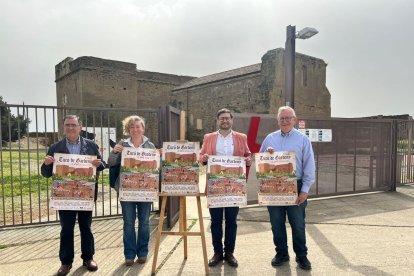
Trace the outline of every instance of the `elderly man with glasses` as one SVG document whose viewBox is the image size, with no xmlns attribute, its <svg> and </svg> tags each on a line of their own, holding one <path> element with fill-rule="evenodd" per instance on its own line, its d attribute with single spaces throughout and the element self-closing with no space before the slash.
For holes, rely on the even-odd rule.
<svg viewBox="0 0 414 276">
<path fill-rule="evenodd" d="M 307 270 L 311 270 L 311 264 L 307 257 L 308 250 L 306 245 L 305 222 L 305 209 L 307 205 L 307 199 L 310 188 L 315 180 L 315 164 L 313 151 L 309 138 L 294 128 L 296 121 L 296 116 L 295 111 L 290 107 L 284 106 L 279 108 L 277 117 L 280 130 L 270 133 L 264 140 L 261 147 L 260 152 L 287 151 L 293 151 L 296 155 L 296 171 L 298 191 L 299 194 L 295 205 L 289 206 L 267 206 L 271 224 L 276 253 L 276 256 L 272 259 L 271 264 L 276 267 L 282 265 L 289 260 L 285 220 L 287 215 L 292 230 L 293 248 L 296 255 L 296 261 L 301 269 Z"/>
<path fill-rule="evenodd" d="M 65 275 L 69 273 L 71 268 L 74 257 L 74 228 L 77 216 L 79 225 L 81 241 L 81 248 L 83 264 L 89 271 L 95 271 L 99 268 L 93 258 L 95 252 L 94 247 L 94 238 L 91 230 L 92 216 L 92 211 L 59 210 L 59 214 L 61 227 L 59 257 L 61 262 L 61 266 L 58 271 L 57 275 Z M 97 171 L 101 171 L 105 169 L 105 164 L 102 160 L 98 147 L 93 141 L 84 138 L 80 136 L 82 124 L 77 115 L 68 115 L 64 117 L 63 127 L 65 138 L 52 145 L 49 149 L 47 154 L 41 167 L 41 172 L 44 177 L 52 177 L 54 154 L 59 153 L 87 155 L 96 155 L 98 158 L 92 161 L 92 165 L 96 167 Z M 95 194 L 94 198 L 96 201 L 98 186 L 98 173 L 97 174 L 95 188 Z"/>
</svg>

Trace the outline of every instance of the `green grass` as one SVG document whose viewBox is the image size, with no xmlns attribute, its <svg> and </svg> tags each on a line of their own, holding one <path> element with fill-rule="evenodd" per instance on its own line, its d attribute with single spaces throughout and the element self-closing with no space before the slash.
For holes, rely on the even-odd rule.
<svg viewBox="0 0 414 276">
<path fill-rule="evenodd" d="M 47 183 L 45 178 L 40 175 L 40 167 L 43 161 L 46 152 L 29 152 L 22 150 L 20 152 L 16 150 L 11 151 L 4 147 L 1 153 L 1 169 L 0 174 L 2 178 L 2 187 L 0 194 L 2 196 L 8 197 L 20 195 L 27 195 L 31 192 L 36 192 L 47 189 Z"/>
<path fill-rule="evenodd" d="M 52 180 L 51 178 L 47 179 L 41 175 L 40 168 L 46 154 L 44 151 L 32 152 L 21 150 L 20 153 L 16 150 L 11 151 L 7 148 L 4 148 L 0 153 L 1 159 L 0 176 L 2 179 L 0 191 L 0 197 L 8 197 L 24 195 L 36 194 L 40 191 L 47 191 L 50 187 Z M 104 181 L 105 185 L 109 185 L 108 171 L 104 171 Z M 100 175 L 99 181 L 101 184 L 102 178 Z"/>
</svg>

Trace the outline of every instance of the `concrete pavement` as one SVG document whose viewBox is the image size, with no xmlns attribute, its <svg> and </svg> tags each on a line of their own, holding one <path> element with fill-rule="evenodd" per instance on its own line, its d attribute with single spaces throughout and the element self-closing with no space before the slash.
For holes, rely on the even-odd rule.
<svg viewBox="0 0 414 276">
<path fill-rule="evenodd" d="M 413 256 L 414 236 L 414 184 L 399 187 L 396 192 L 384 192 L 342 197 L 310 200 L 307 209 L 307 240 L 309 251 L 309 258 L 314 268 L 310 272 L 301 270 L 295 263 L 290 234 L 289 239 L 290 262 L 277 269 L 271 266 L 270 262 L 275 253 L 267 210 L 263 207 L 255 206 L 240 209 L 238 220 L 238 232 L 235 255 L 239 262 L 239 268 L 229 267 L 226 263 L 210 269 L 210 275 L 414 275 L 414 260 Z M 48 225 L 0 229 L 0 275 L 55 275 L 60 265 L 58 254 L 60 225 Z M 75 230 L 75 259 L 70 275 L 150 275 L 158 218 L 154 216 L 151 220 L 151 227 L 154 232 L 151 236 L 149 260 L 145 265 L 134 264 L 131 268 L 124 265 L 122 234 L 122 218 L 95 219 L 92 226 L 95 235 L 96 253 L 94 257 L 100 268 L 95 272 L 89 272 L 81 265 L 79 231 Z M 177 236 L 162 236 L 157 266 L 157 275 L 205 275 L 200 237 L 188 237 L 188 260 L 183 259 L 183 240 Z M 196 208 L 195 198 L 188 197 L 187 201 L 188 215 L 188 227 L 195 231 L 199 230 Z M 209 214 L 203 197 L 203 213 L 206 235 L 208 258 L 212 257 L 211 235 L 209 229 Z"/>
</svg>

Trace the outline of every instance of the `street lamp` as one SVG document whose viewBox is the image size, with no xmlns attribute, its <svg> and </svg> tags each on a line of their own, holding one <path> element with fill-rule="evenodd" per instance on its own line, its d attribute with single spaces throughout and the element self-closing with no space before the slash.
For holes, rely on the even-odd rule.
<svg viewBox="0 0 414 276">
<path fill-rule="evenodd" d="M 319 32 L 315 28 L 307 27 L 303 29 L 296 33 L 296 26 L 289 25 L 287 28 L 284 57 L 285 61 L 285 105 L 290 107 L 295 108 L 294 103 L 295 97 L 294 93 L 295 71 L 295 42 L 296 38 L 303 39 L 307 39 L 313 36 Z"/>
</svg>

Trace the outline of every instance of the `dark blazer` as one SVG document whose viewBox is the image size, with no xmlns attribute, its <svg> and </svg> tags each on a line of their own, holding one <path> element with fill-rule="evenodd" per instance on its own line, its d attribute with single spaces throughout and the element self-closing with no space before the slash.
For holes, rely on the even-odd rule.
<svg viewBox="0 0 414 276">
<path fill-rule="evenodd" d="M 80 155 L 96 155 L 97 159 L 101 159 L 102 163 L 98 168 L 97 166 L 97 172 L 95 186 L 95 201 L 97 197 L 98 185 L 99 171 L 104 170 L 106 165 L 102 158 L 100 153 L 99 148 L 96 143 L 90 140 L 80 137 L 81 148 L 80 151 Z M 52 145 L 49 149 L 47 155 L 54 156 L 54 153 L 64 153 L 69 154 L 69 151 L 66 146 L 66 138 L 65 138 Z M 41 172 L 42 176 L 47 177 L 51 177 L 53 170 L 53 163 L 49 165 L 45 165 L 44 162 L 41 167 Z"/>
</svg>

